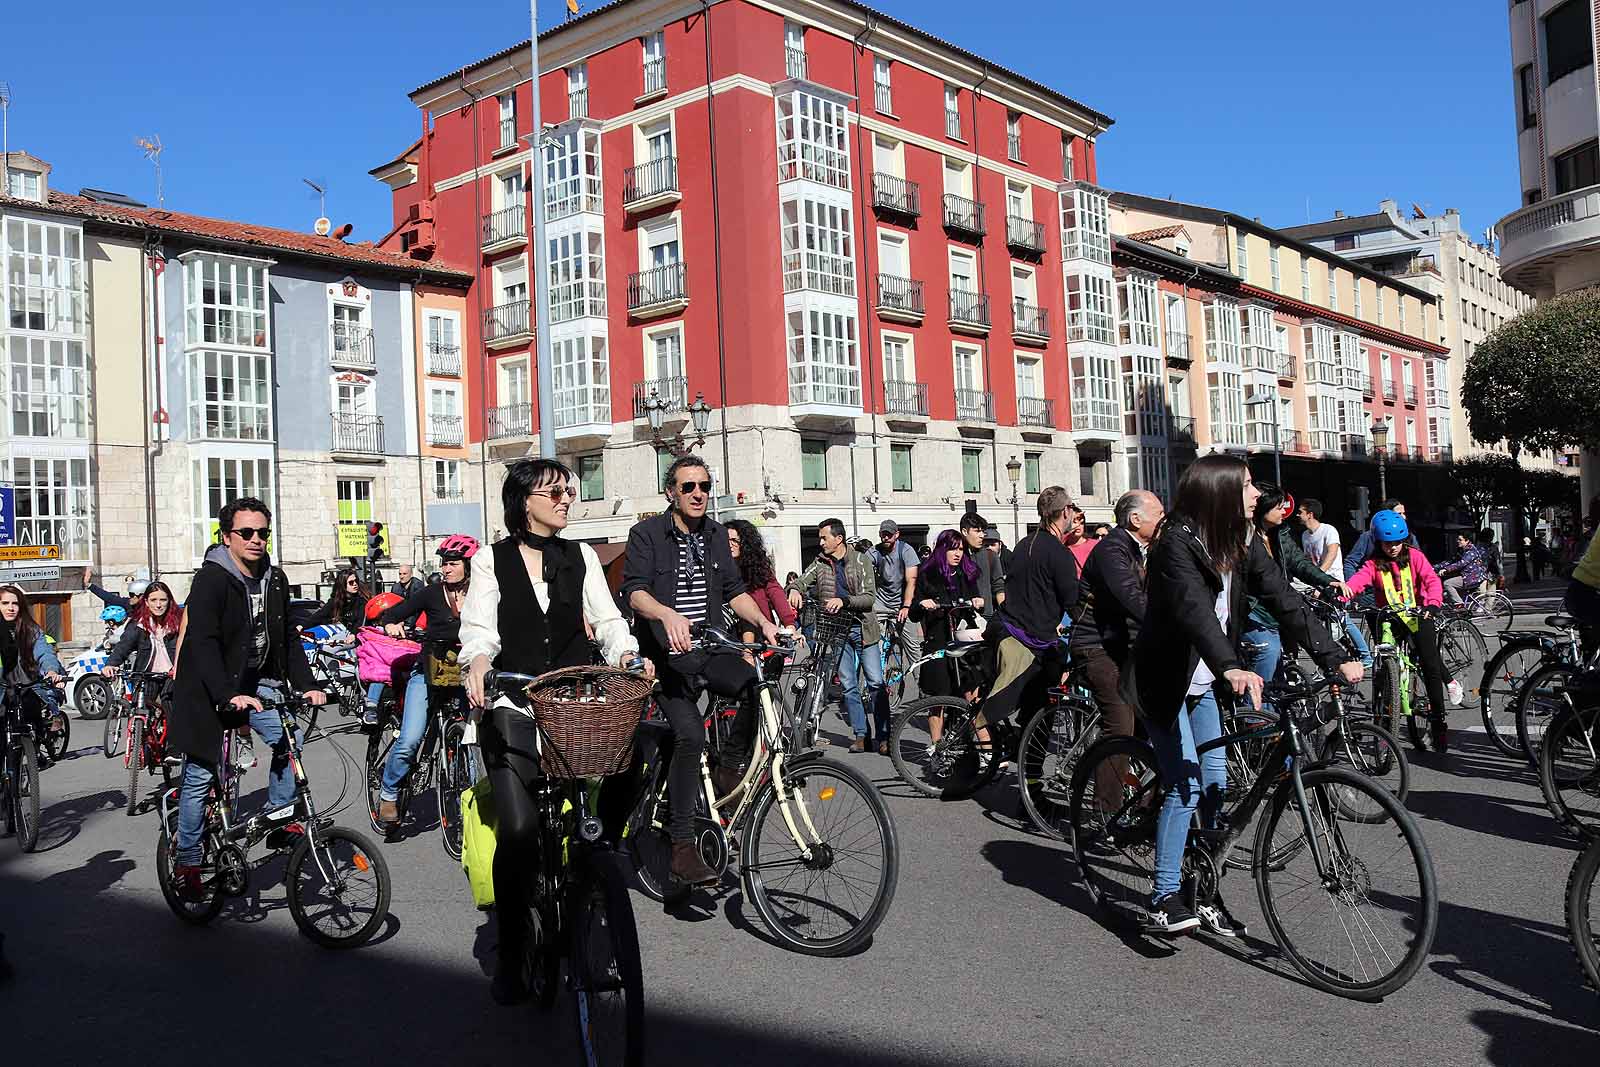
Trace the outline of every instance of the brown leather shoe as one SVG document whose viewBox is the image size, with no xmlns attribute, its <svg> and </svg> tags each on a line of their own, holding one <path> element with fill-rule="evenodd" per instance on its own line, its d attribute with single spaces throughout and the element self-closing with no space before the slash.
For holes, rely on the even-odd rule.
<svg viewBox="0 0 1600 1067">
<path fill-rule="evenodd" d="M 880 741 L 877 746 L 877 751 L 879 755 L 887 756 L 890 754 L 889 745 L 887 741 Z"/>
<path fill-rule="evenodd" d="M 673 841 L 670 868 L 671 875 L 686 885 L 714 885 L 720 883 L 721 874 L 707 865 L 701 857 L 695 844 L 688 841 Z"/>
<path fill-rule="evenodd" d="M 718 798 L 725 797 L 732 793 L 742 780 L 743 774 L 737 767 L 725 764 L 720 764 L 712 769 L 712 782 Z"/>
<path fill-rule="evenodd" d="M 380 800 L 378 816 L 380 823 L 390 827 L 398 826 L 401 817 L 397 801 Z"/>
<path fill-rule="evenodd" d="M 863 737 L 856 737 L 849 747 L 848 751 L 852 753 L 861 753 L 866 751 L 866 739 Z"/>
</svg>

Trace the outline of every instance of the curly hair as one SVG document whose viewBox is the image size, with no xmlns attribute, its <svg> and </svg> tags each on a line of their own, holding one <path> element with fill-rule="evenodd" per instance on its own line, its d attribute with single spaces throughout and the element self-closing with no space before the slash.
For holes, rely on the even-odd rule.
<svg viewBox="0 0 1600 1067">
<path fill-rule="evenodd" d="M 741 550 L 737 563 L 741 578 L 749 589 L 763 587 L 775 578 L 775 571 L 771 557 L 765 546 L 764 541 L 757 527 L 746 519 L 734 519 L 726 523 L 727 527 L 739 535 Z"/>
</svg>

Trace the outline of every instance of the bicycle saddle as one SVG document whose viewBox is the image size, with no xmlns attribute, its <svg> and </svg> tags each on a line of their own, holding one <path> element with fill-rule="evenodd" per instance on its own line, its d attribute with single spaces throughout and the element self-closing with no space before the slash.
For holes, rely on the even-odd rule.
<svg viewBox="0 0 1600 1067">
<path fill-rule="evenodd" d="M 1545 625 L 1553 628 L 1566 630 L 1577 629 L 1580 625 L 1580 621 L 1573 616 L 1563 613 L 1547 616 L 1545 620 Z"/>
</svg>

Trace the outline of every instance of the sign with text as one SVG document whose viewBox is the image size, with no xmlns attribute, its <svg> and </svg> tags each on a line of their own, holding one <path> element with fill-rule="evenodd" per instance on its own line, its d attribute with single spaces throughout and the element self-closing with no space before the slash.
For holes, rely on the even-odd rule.
<svg viewBox="0 0 1600 1067">
<path fill-rule="evenodd" d="M 14 545 L 0 545 L 0 562 L 42 560 L 57 560 L 61 558 L 59 545 L 20 546 Z"/>
<path fill-rule="evenodd" d="M 50 582 L 59 581 L 61 574 L 61 568 L 57 566 L 0 566 L 0 583 L 9 582 L 33 582 L 37 581 Z"/>
<path fill-rule="evenodd" d="M 15 520 L 15 492 L 13 487 L 5 486 L 0 488 L 0 545 L 10 545 L 14 542 Z"/>
<path fill-rule="evenodd" d="M 367 522 L 348 523 L 340 522 L 337 526 L 337 550 L 335 555 L 339 557 L 348 557 L 365 558 L 367 551 Z M 386 523 L 379 536 L 385 558 L 389 557 L 389 531 Z"/>
</svg>

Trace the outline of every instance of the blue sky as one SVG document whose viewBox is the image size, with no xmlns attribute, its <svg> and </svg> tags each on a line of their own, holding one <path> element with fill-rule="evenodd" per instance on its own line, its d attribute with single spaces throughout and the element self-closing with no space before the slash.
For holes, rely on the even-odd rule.
<svg viewBox="0 0 1600 1067">
<path fill-rule="evenodd" d="M 877 0 L 878 8 L 1044 82 L 1118 120 L 1100 140 L 1100 182 L 1112 188 L 1200 202 L 1287 226 L 1330 214 L 1371 212 L 1384 196 L 1437 211 L 1457 206 L 1469 232 L 1478 233 L 1519 204 L 1506 7 L 1504 0 L 1348 0 L 1341 4 L 1287 4 L 1277 0 L 1224 0 L 1216 4 L 1147 0 L 1134 5 L 1055 0 L 1009 0 L 988 4 L 942 0 Z M 154 202 L 154 175 L 134 144 L 136 136 L 161 135 L 168 208 L 309 230 L 318 204 L 300 179 L 327 181 L 332 221 L 354 223 L 353 239 L 375 239 L 389 228 L 388 190 L 365 173 L 414 139 L 421 121 L 405 95 L 411 88 L 526 37 L 528 9 L 514 0 L 477 0 L 457 7 L 406 0 L 285 0 L 251 9 L 175 0 L 134 8 L 101 0 L 81 0 L 62 26 L 63 10 L 48 4 L 10 4 L 5 19 L 7 40 L 31 44 L 0 51 L 0 79 L 11 85 L 10 144 L 52 161 L 57 189 L 112 188 Z M 563 0 L 542 0 L 542 23 L 560 19 Z"/>
</svg>

